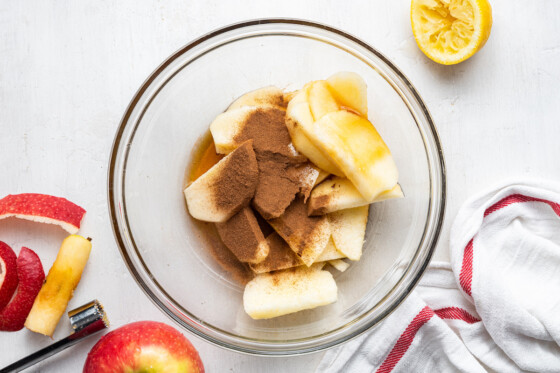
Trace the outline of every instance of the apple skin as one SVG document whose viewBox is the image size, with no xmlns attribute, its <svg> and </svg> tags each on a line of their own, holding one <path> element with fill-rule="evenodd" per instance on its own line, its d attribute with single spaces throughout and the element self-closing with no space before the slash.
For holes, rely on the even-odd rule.
<svg viewBox="0 0 560 373">
<path fill-rule="evenodd" d="M 17 256 L 10 246 L 0 240 L 0 259 L 4 264 L 3 268 L 5 273 L 0 273 L 0 279 L 3 278 L 0 282 L 0 311 L 9 303 L 16 289 L 18 283 L 17 270 Z"/>
<path fill-rule="evenodd" d="M 44 271 L 40 260 L 36 253 L 27 248 L 23 247 L 22 248 L 17 259 L 17 264 L 18 286 L 13 297 L 8 304 L 0 313 L 0 331 L 17 331 L 22 329 L 36 297 L 43 284 L 45 277 Z"/>
<path fill-rule="evenodd" d="M 175 329 L 163 323 L 151 321 L 141 321 L 125 325 L 103 336 L 92 349 L 89 353 L 83 369 L 83 373 L 129 373 L 139 372 L 169 373 L 204 373 L 204 367 L 197 351 L 187 338 Z"/>
</svg>

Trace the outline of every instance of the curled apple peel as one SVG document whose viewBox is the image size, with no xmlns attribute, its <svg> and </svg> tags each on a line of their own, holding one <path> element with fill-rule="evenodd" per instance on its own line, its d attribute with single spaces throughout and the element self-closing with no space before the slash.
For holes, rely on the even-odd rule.
<svg viewBox="0 0 560 373">
<path fill-rule="evenodd" d="M 14 295 L 6 307 L 0 313 L 0 331 L 17 331 L 22 329 L 36 297 L 43 284 L 45 277 L 43 268 L 40 260 L 36 253 L 28 248 L 22 247 L 17 260 L 18 286 Z"/>
<path fill-rule="evenodd" d="M 30 193 L 10 195 L 0 199 L 0 219 L 11 217 L 15 217 L 38 222 L 53 224 L 57 224 L 71 234 L 75 234 L 79 231 L 82 220 L 86 212 L 83 208 L 71 202 L 64 198 L 42 194 Z"/>
<path fill-rule="evenodd" d="M 17 256 L 10 246 L 0 240 L 0 311 L 9 303 L 16 289 L 18 283 L 17 270 Z"/>
</svg>

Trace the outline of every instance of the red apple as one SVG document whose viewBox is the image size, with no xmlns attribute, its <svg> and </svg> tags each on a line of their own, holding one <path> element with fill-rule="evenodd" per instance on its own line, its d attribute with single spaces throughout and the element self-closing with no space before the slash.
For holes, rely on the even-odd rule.
<svg viewBox="0 0 560 373">
<path fill-rule="evenodd" d="M 18 283 L 17 272 L 17 257 L 13 250 L 5 243 L 0 240 L 0 311 L 8 304 L 14 293 Z"/>
<path fill-rule="evenodd" d="M 7 305 L 0 313 L 0 331 L 17 331 L 22 329 L 36 297 L 43 284 L 45 277 L 44 271 L 40 260 L 36 253 L 27 248 L 23 247 L 22 248 L 17 259 L 17 265 L 18 285 L 15 294 Z"/>
<path fill-rule="evenodd" d="M 175 329 L 163 323 L 150 321 L 140 321 L 123 326 L 103 336 L 89 353 L 83 369 L 84 373 L 166 372 L 173 373 L 204 373 L 204 367 L 197 351 L 187 338 Z"/>
<path fill-rule="evenodd" d="M 29 193 L 24 194 L 10 195 L 0 199 L 0 219 L 6 218 L 12 216 L 33 221 L 60 225 L 60 226 L 71 234 L 76 234 L 79 230 L 81 222 L 86 211 L 79 206 L 69 201 L 64 198 L 41 194 Z"/>
</svg>

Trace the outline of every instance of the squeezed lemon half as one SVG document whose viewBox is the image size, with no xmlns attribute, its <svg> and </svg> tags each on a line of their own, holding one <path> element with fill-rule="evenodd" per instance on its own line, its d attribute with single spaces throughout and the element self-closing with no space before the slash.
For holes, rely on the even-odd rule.
<svg viewBox="0 0 560 373">
<path fill-rule="evenodd" d="M 436 62 L 447 65 L 456 64 L 469 58 L 484 46 L 489 36 L 492 25 L 492 13 L 490 3 L 486 0 L 411 0 L 411 21 L 413 34 L 419 47 L 426 56 Z"/>
</svg>

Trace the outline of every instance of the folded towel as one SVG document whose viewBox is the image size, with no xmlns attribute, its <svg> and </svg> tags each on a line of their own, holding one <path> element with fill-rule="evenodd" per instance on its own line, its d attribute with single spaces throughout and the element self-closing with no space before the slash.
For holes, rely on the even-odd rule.
<svg viewBox="0 0 560 373">
<path fill-rule="evenodd" d="M 546 182 L 512 184 L 479 195 L 466 202 L 460 210 L 452 227 L 450 241 L 451 263 L 431 263 L 415 291 L 387 319 L 362 336 L 326 353 L 318 368 L 317 372 L 521 372 L 560 372 L 560 185 Z"/>
</svg>

